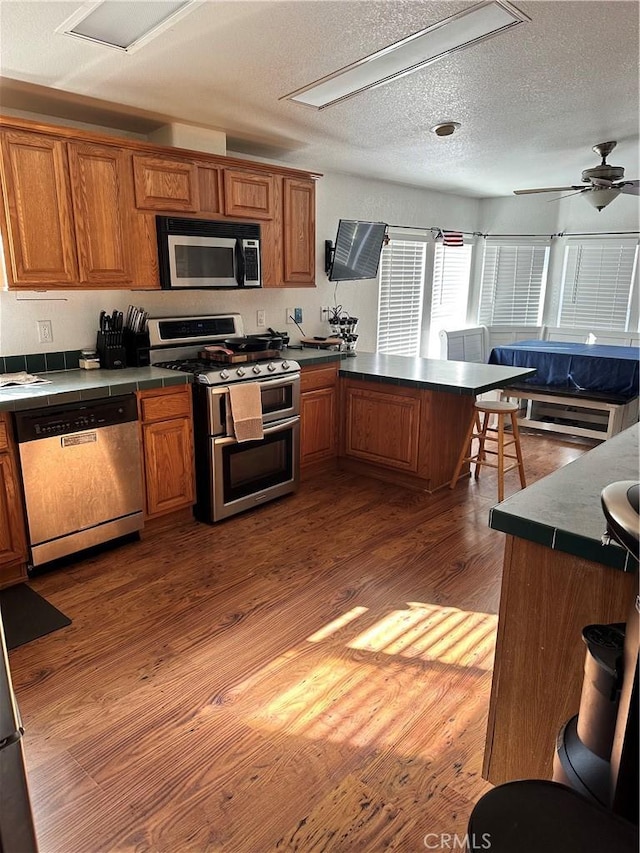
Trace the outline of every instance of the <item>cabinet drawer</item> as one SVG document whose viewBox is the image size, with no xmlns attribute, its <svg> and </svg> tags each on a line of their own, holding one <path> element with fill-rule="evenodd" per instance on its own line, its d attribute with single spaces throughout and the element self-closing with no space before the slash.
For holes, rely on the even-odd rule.
<svg viewBox="0 0 640 853">
<path fill-rule="evenodd" d="M 141 419 L 145 422 L 160 421 L 182 416 L 187 416 L 191 414 L 191 387 L 186 385 L 178 389 L 164 389 L 140 393 L 140 405 Z"/>
<path fill-rule="evenodd" d="M 301 375 L 301 392 L 316 390 L 323 388 L 333 387 L 337 380 L 338 366 L 340 362 L 337 361 L 328 365 L 324 365 L 320 367 L 315 367 L 302 368 Z"/>
<path fill-rule="evenodd" d="M 9 440 L 8 431 L 6 423 L 0 421 L 0 451 L 5 450 L 9 447 Z"/>
</svg>

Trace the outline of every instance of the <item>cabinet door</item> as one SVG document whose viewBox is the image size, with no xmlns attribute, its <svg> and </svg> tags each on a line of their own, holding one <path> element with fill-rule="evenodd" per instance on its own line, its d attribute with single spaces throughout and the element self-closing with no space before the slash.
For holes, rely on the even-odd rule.
<svg viewBox="0 0 640 853">
<path fill-rule="evenodd" d="M 315 284 L 315 182 L 308 180 L 293 179 L 285 177 L 283 181 L 283 200 L 284 280 L 284 284 Z"/>
<path fill-rule="evenodd" d="M 345 455 L 384 466 L 417 473 L 418 463 L 421 399 L 398 393 L 385 393 L 357 387 L 348 384 L 345 393 L 346 414 Z"/>
<path fill-rule="evenodd" d="M 4 201 L 7 225 L 8 271 L 14 286 L 75 285 L 78 279 L 71 197 L 68 174 L 66 144 L 60 139 L 27 132 L 5 131 L 1 136 Z"/>
<path fill-rule="evenodd" d="M 337 433 L 336 428 L 337 396 L 335 387 L 309 391 L 301 394 L 301 465 L 337 457 Z"/>
<path fill-rule="evenodd" d="M 254 219 L 272 219 L 274 214 L 274 177 L 269 174 L 254 173 L 246 171 L 225 169 L 224 174 L 225 215 Z"/>
<path fill-rule="evenodd" d="M 194 503 L 193 448 L 192 421 L 188 418 L 178 418 L 143 425 L 143 438 L 147 501 L 147 514 L 150 516 L 190 506 Z"/>
<path fill-rule="evenodd" d="M 123 149 L 89 143 L 68 143 L 68 149 L 70 174 L 75 217 L 75 227 L 80 281 L 85 283 L 106 286 L 131 283 L 133 279 L 130 242 L 132 205 L 128 155 Z"/>
<path fill-rule="evenodd" d="M 0 586 L 6 585 L 8 582 L 20 580 L 26 573 L 27 548 L 21 489 L 18 471 L 14 456 L 15 448 L 10 439 L 10 426 L 8 416 L 0 414 Z M 13 564 L 14 568 L 3 568 Z"/>
<path fill-rule="evenodd" d="M 140 155 L 133 155 L 133 164 L 136 208 L 174 212 L 181 211 L 197 212 L 198 208 L 198 182 L 196 164 L 159 157 Z"/>
</svg>

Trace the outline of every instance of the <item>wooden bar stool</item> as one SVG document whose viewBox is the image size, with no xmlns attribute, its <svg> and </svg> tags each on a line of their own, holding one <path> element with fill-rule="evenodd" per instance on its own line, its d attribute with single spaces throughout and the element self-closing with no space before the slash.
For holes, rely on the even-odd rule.
<svg viewBox="0 0 640 853">
<path fill-rule="evenodd" d="M 476 401 L 473 416 L 449 487 L 453 489 L 459 477 L 463 464 L 467 462 L 476 464 L 474 478 L 478 479 L 481 466 L 498 468 L 498 501 L 504 500 L 504 473 L 518 468 L 522 488 L 526 488 L 526 483 L 517 420 L 518 404 L 506 401 Z M 504 430 L 505 419 L 508 414 L 511 418 L 512 438 L 507 441 Z M 497 427 L 489 427 L 490 415 L 497 415 Z M 471 449 L 473 439 L 477 439 L 479 443 L 477 452 L 472 454 Z M 489 450 L 486 446 L 486 442 L 493 442 L 498 445 L 496 450 Z M 515 454 L 505 453 L 505 447 L 515 446 Z M 497 462 L 487 461 L 487 455 L 497 456 Z M 515 463 L 505 467 L 506 459 L 515 459 Z M 481 423 L 480 414 L 485 413 Z"/>
</svg>

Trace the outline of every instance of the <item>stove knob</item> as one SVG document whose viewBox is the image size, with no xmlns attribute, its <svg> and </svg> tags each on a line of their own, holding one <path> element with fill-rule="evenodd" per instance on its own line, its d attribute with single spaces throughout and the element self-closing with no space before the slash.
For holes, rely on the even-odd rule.
<svg viewBox="0 0 640 853">
<path fill-rule="evenodd" d="M 267 367 L 268 371 L 273 372 L 277 369 L 276 365 L 271 362 L 270 362 Z"/>
<path fill-rule="evenodd" d="M 243 368 L 238 368 L 236 371 L 237 376 L 242 377 L 245 375 L 245 372 Z"/>
<path fill-rule="evenodd" d="M 284 371 L 288 370 L 290 366 L 289 364 L 286 360 L 282 362 L 281 366 Z"/>
<path fill-rule="evenodd" d="M 229 378 L 229 372 L 226 370 L 222 370 L 220 373 L 220 379 L 225 380 Z"/>
<path fill-rule="evenodd" d="M 254 374 L 260 374 L 261 372 L 261 367 L 257 365 L 255 365 L 252 370 Z"/>
</svg>

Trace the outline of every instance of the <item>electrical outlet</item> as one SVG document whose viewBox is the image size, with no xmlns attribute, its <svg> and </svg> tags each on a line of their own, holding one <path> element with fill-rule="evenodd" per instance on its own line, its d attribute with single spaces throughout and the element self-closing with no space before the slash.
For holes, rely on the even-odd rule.
<svg viewBox="0 0 640 853">
<path fill-rule="evenodd" d="M 37 320 L 38 337 L 39 343 L 52 343 L 53 341 L 52 324 L 50 320 Z"/>
<path fill-rule="evenodd" d="M 303 311 L 301 307 L 296 307 L 294 310 L 294 314 L 293 314 L 295 322 L 301 324 L 303 321 Z"/>
<path fill-rule="evenodd" d="M 265 310 L 256 310 L 256 325 L 259 327 L 266 327 L 266 317 Z"/>
<path fill-rule="evenodd" d="M 331 314 L 331 310 L 329 306 L 324 306 L 320 308 L 320 318 L 321 322 L 329 322 Z"/>
</svg>

